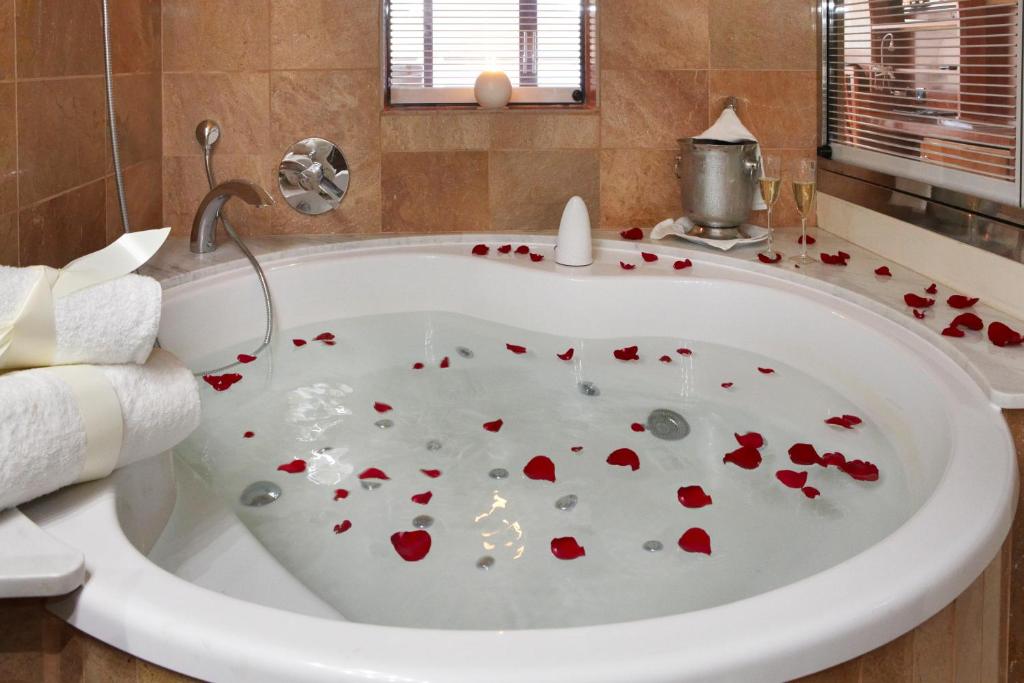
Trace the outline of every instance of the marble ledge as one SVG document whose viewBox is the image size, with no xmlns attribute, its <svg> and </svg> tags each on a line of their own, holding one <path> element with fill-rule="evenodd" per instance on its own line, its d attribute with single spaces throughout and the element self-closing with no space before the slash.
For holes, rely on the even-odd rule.
<svg viewBox="0 0 1024 683">
<path fill-rule="evenodd" d="M 841 250 L 851 255 L 848 266 L 827 265 L 819 261 L 800 266 L 786 259 L 776 265 L 761 264 L 755 256 L 763 245 L 737 247 L 725 252 L 670 237 L 660 241 L 624 241 L 616 231 L 594 231 L 595 249 L 634 251 L 654 250 L 665 257 L 691 258 L 698 267 L 701 260 L 726 265 L 740 260 L 756 271 L 817 288 L 850 299 L 922 335 L 945 352 L 979 382 L 994 404 L 1001 408 L 1024 408 L 1024 347 L 997 348 L 989 342 L 984 332 L 967 331 L 964 338 L 941 337 L 941 332 L 960 311 L 947 306 L 946 299 L 954 293 L 971 296 L 972 292 L 957 292 L 937 282 L 939 290 L 934 296 L 924 291 L 934 280 L 819 228 L 810 232 L 818 241 L 807 250 L 816 260 L 822 252 L 833 254 Z M 530 233 L 476 233 L 409 235 L 366 234 L 301 236 L 291 235 L 257 237 L 245 241 L 255 255 L 276 261 L 311 254 L 377 246 L 490 244 L 525 243 L 542 247 L 554 246 L 554 231 Z M 142 272 L 160 280 L 165 289 L 215 274 L 248 267 L 240 251 L 232 244 L 224 244 L 213 254 L 197 255 L 189 253 L 187 239 L 172 239 Z M 1024 330 L 1024 322 L 981 302 L 970 308 L 988 324 L 997 319 L 1018 330 Z M 917 320 L 902 299 L 908 291 L 937 300 L 934 306 L 926 310 L 924 320 Z M 788 258 L 799 251 L 797 228 L 776 229 L 776 245 Z M 873 270 L 883 265 L 889 267 L 892 277 L 878 277 Z M 699 268 L 683 271 L 681 277 L 699 275 Z M 558 268 L 549 258 L 539 267 Z"/>
</svg>

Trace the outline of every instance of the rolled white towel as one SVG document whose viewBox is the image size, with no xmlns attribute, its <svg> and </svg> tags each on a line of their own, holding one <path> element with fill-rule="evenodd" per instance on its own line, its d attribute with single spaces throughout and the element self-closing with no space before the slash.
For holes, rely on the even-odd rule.
<svg viewBox="0 0 1024 683">
<path fill-rule="evenodd" d="M 83 470 L 86 442 L 82 415 L 71 388 L 58 374 L 46 368 L 12 372 L 0 376 L 0 510 L 19 504 L 78 481 Z M 145 365 L 125 365 L 95 366 L 109 382 L 120 404 L 123 420 L 122 442 L 115 467 L 121 467 L 166 451 L 185 439 L 199 424 L 201 403 L 193 374 L 171 354 L 162 350 L 155 350 Z"/>
<path fill-rule="evenodd" d="M 132 274 L 86 288 L 55 300 L 56 347 L 52 365 L 79 364 L 94 364 L 145 363 L 154 345 L 160 320 L 161 290 L 160 284 L 152 278 Z M 0 266 L 0 322 L 11 321 L 19 311 L 38 275 L 31 269 Z"/>
</svg>

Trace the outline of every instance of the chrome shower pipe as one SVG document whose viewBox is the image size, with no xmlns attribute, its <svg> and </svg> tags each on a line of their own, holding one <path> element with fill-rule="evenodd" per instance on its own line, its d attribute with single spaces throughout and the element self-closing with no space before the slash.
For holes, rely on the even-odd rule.
<svg viewBox="0 0 1024 683">
<path fill-rule="evenodd" d="M 265 333 L 262 343 L 252 354 L 256 355 L 270 344 L 272 338 L 273 324 L 273 305 L 268 283 L 264 272 L 258 261 L 239 236 L 225 216 L 219 213 L 218 217 L 228 235 L 251 264 L 258 279 L 262 294 L 265 310 L 266 320 Z M 203 149 L 204 166 L 209 186 L 212 190 L 217 185 L 216 178 L 212 168 L 212 157 L 213 149 L 219 139 L 221 132 L 219 124 L 211 120 L 204 120 L 197 126 L 196 135 L 197 141 Z"/>
<path fill-rule="evenodd" d="M 111 40 L 110 29 L 109 0 L 102 0 L 102 19 L 104 54 L 104 65 L 108 126 L 110 135 L 116 188 L 120 215 L 123 232 L 127 234 L 131 231 L 130 227 L 120 154 L 120 147 L 117 126 L 114 93 Z"/>
</svg>

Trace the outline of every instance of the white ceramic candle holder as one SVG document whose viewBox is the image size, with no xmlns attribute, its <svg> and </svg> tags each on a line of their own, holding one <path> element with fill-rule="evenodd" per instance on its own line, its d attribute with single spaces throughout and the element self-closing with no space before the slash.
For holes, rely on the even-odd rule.
<svg viewBox="0 0 1024 683">
<path fill-rule="evenodd" d="M 510 80 L 504 72 L 499 70 L 482 71 L 476 80 L 474 88 L 475 99 L 481 108 L 490 109 L 498 109 L 506 106 L 510 100 L 512 89 Z"/>
</svg>

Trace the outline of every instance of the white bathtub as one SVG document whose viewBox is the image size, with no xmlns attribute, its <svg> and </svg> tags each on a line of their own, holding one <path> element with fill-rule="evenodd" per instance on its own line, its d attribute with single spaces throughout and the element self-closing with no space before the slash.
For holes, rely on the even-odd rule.
<svg viewBox="0 0 1024 683">
<path fill-rule="evenodd" d="M 913 493 L 923 501 L 908 521 L 874 546 L 820 573 L 750 598 L 682 614 L 616 624 L 544 630 L 470 631 L 401 628 L 352 623 L 289 574 L 199 480 L 168 455 L 124 469 L 105 481 L 74 487 L 23 509 L 46 530 L 85 553 L 89 573 L 84 588 L 50 607 L 74 625 L 120 649 L 171 669 L 207 680 L 242 681 L 780 681 L 817 671 L 875 648 L 924 621 L 961 593 L 993 558 L 1009 529 L 1018 487 L 1014 451 L 1005 423 L 971 368 L 936 334 L 901 323 L 895 312 L 868 298 L 757 263 L 652 245 L 642 247 L 663 255 L 659 266 L 624 272 L 618 261 L 640 262 L 634 243 L 603 243 L 596 265 L 583 269 L 558 268 L 550 258 L 550 239 L 540 239 L 544 262 L 469 255 L 473 242 L 501 243 L 493 237 L 354 242 L 299 256 L 265 259 L 281 329 L 332 318 L 405 311 L 449 311 L 538 331 L 597 338 L 616 335 L 685 336 L 751 349 L 859 393 L 874 417 L 907 445 Z M 262 332 L 262 309 L 250 271 L 232 267 L 167 289 L 160 342 L 188 362 Z M 682 255 L 695 259 L 696 268 L 678 273 L 668 265 Z"/>
</svg>

